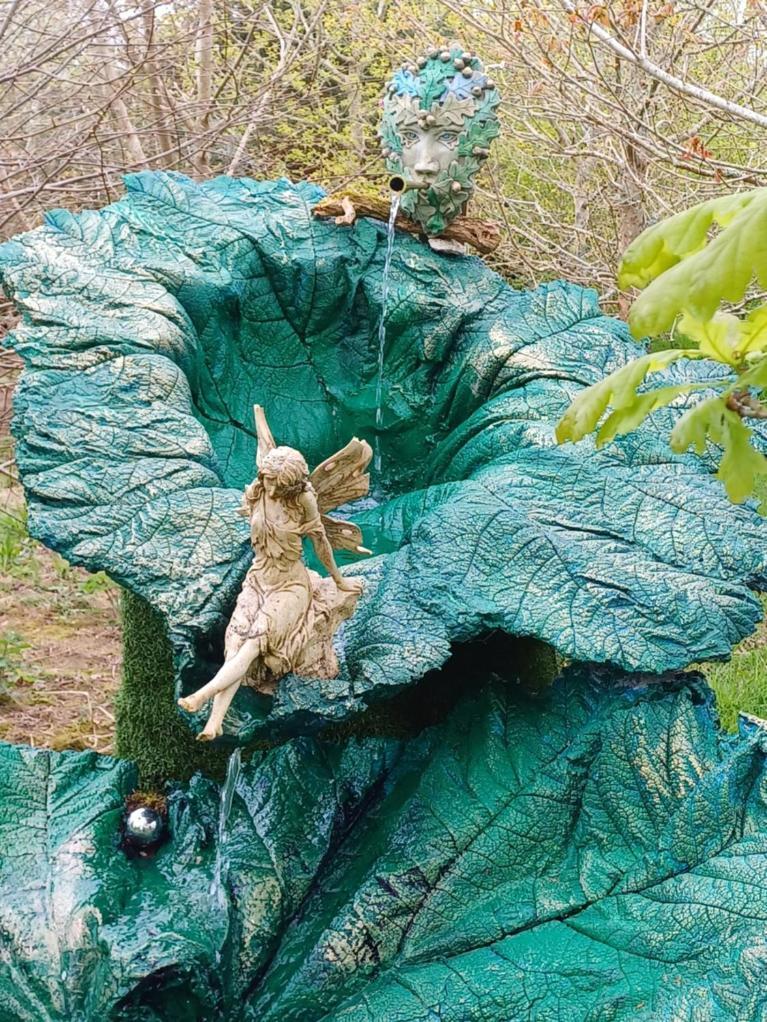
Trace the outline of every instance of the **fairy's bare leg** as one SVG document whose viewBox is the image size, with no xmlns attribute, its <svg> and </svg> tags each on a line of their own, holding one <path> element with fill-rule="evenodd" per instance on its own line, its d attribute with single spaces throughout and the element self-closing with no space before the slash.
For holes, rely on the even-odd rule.
<svg viewBox="0 0 767 1022">
<path fill-rule="evenodd" d="M 211 741 L 222 734 L 222 726 L 224 718 L 235 695 L 241 685 L 241 681 L 235 681 L 224 690 L 219 692 L 214 696 L 212 709 L 204 730 L 197 735 L 197 741 Z"/>
<path fill-rule="evenodd" d="M 226 661 L 211 681 L 187 697 L 183 697 L 178 700 L 178 705 L 190 712 L 197 712 L 211 698 L 227 689 L 235 683 L 239 683 L 247 672 L 254 659 L 265 651 L 266 645 L 266 636 L 259 636 L 245 641 L 237 653 Z"/>
</svg>

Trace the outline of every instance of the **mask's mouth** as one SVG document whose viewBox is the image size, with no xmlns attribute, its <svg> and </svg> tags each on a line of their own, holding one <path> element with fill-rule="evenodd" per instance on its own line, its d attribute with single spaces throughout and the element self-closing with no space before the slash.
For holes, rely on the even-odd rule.
<svg viewBox="0 0 767 1022">
<path fill-rule="evenodd" d="M 402 175 L 393 175 L 389 181 L 389 187 L 392 192 L 396 194 L 401 194 L 407 191 L 424 189 L 428 187 L 428 182 L 418 182 L 410 180 L 406 180 Z"/>
</svg>

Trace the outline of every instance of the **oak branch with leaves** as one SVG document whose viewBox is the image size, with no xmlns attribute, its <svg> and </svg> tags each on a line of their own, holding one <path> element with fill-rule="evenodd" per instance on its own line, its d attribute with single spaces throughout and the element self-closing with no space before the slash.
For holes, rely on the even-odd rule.
<svg viewBox="0 0 767 1022">
<path fill-rule="evenodd" d="M 676 326 L 687 346 L 643 355 L 577 395 L 557 425 L 557 441 L 576 441 L 595 431 L 597 447 L 635 429 L 649 414 L 696 390 L 710 392 L 684 412 L 670 433 L 670 447 L 679 454 L 692 447 L 702 454 L 709 439 L 723 450 L 717 474 L 732 501 L 740 503 L 755 492 L 758 475 L 767 475 L 767 458 L 755 448 L 748 418 L 767 418 L 767 408 L 759 397 L 767 386 L 767 304 L 760 304 L 741 316 L 726 307 L 742 301 L 753 282 L 767 290 L 767 187 L 703 202 L 645 230 L 626 250 L 619 271 L 619 286 L 644 288 L 628 315 L 631 331 L 637 338 L 659 335 Z M 722 365 L 722 377 L 651 387 L 647 378 L 682 359 L 710 359 Z"/>
</svg>

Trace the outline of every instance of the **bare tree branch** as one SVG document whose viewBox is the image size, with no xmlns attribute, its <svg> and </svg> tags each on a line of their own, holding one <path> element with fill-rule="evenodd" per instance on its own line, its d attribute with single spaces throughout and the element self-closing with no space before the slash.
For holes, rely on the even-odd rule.
<svg viewBox="0 0 767 1022">
<path fill-rule="evenodd" d="M 708 107 L 712 107 L 729 115 L 742 118 L 762 127 L 767 127 L 767 116 L 740 104 L 728 100 L 696 84 L 687 82 L 663 69 L 644 55 L 629 48 L 611 36 L 603 27 L 581 15 L 572 0 L 559 0 L 565 10 L 581 20 L 599 41 L 622 59 L 639 67 L 652 78 L 681 94 L 687 96 Z"/>
</svg>

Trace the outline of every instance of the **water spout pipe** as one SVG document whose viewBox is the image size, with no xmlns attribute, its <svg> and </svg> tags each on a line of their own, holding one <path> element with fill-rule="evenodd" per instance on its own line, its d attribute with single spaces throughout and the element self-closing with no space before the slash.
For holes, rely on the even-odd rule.
<svg viewBox="0 0 767 1022">
<path fill-rule="evenodd" d="M 391 191 L 397 194 L 402 194 L 411 190 L 419 190 L 428 186 L 425 184 L 417 184 L 411 181 L 408 181 L 400 175 L 393 175 L 389 181 L 389 187 Z"/>
</svg>

